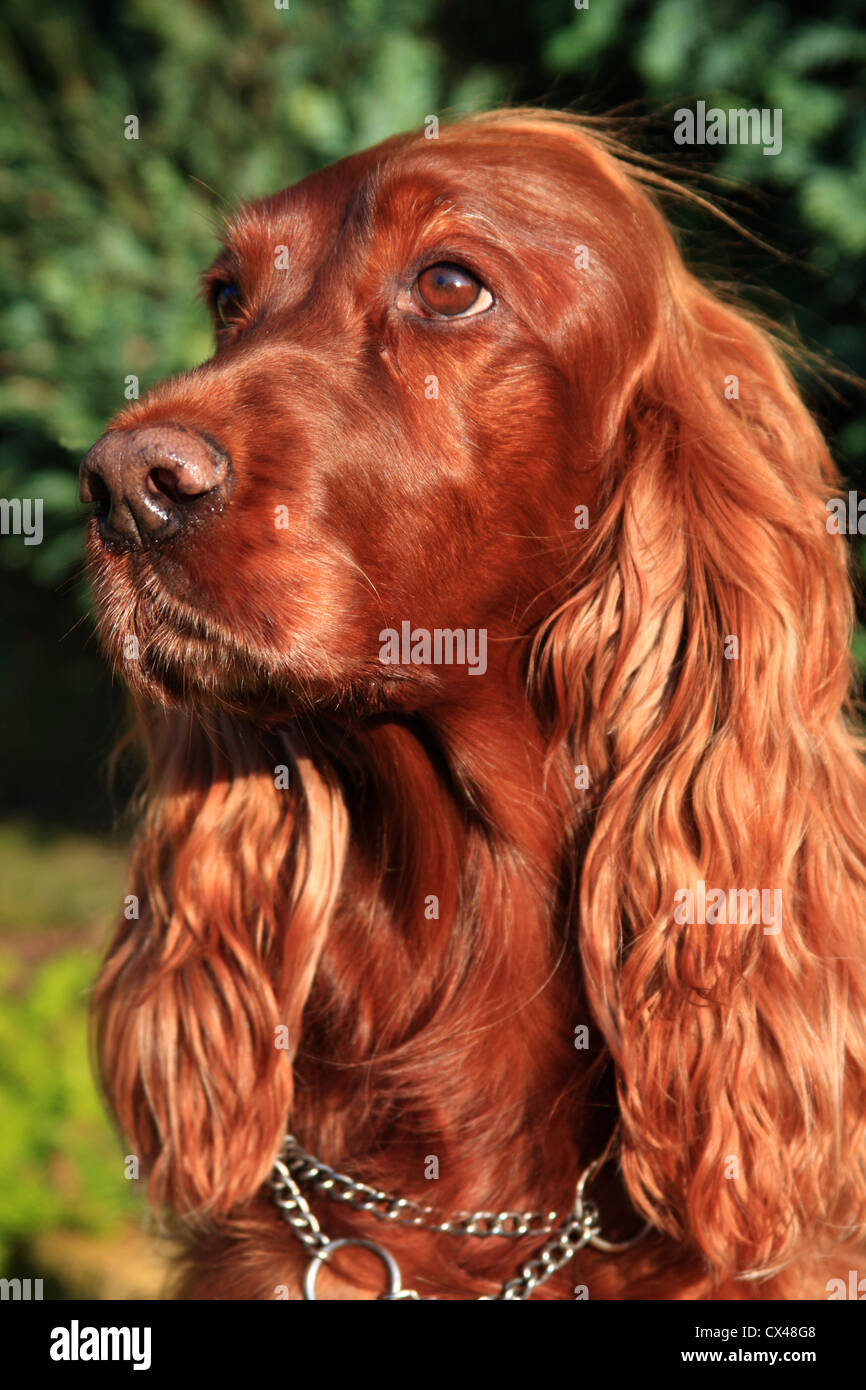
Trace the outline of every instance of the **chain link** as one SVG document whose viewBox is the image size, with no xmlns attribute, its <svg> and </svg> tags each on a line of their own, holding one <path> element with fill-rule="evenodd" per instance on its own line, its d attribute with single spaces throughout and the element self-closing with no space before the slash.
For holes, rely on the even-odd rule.
<svg viewBox="0 0 866 1390">
<path fill-rule="evenodd" d="M 284 1219 L 307 1248 L 316 1254 L 329 1243 L 302 1192 L 285 1163 L 279 1157 L 275 1162 L 269 1181 L 274 1196 L 274 1200 Z"/>
<path fill-rule="evenodd" d="M 292 1135 L 285 1137 L 278 1161 L 288 1168 L 297 1182 L 307 1185 L 331 1199 L 384 1220 L 438 1233 L 511 1238 L 552 1234 L 561 1218 L 556 1211 L 546 1213 L 474 1211 L 445 1218 L 433 1208 L 405 1198 L 397 1198 L 339 1172 L 303 1150 Z"/>
<path fill-rule="evenodd" d="M 346 1245 L 360 1245 L 379 1255 L 389 1272 L 390 1290 L 379 1297 L 388 1300 L 436 1301 L 401 1287 L 399 1267 L 389 1253 L 374 1242 L 357 1239 L 333 1241 L 323 1232 L 300 1187 L 302 1181 L 332 1198 L 385 1220 L 438 1232 L 484 1236 L 553 1235 L 541 1249 L 522 1265 L 518 1274 L 504 1283 L 498 1294 L 480 1296 L 477 1301 L 523 1301 L 568 1264 L 577 1251 L 589 1244 L 610 1252 L 629 1249 L 647 1234 L 647 1225 L 630 1241 L 612 1243 L 601 1238 L 601 1216 L 594 1202 L 584 1200 L 584 1188 L 601 1164 L 598 1159 L 584 1171 L 578 1183 L 573 1211 L 556 1230 L 557 1213 L 476 1212 L 433 1221 L 434 1209 L 404 1198 L 396 1198 L 340 1173 L 303 1151 L 291 1134 L 285 1140 L 268 1181 L 281 1215 L 313 1257 L 304 1280 L 305 1299 L 315 1300 L 315 1276 L 332 1251 Z"/>
</svg>

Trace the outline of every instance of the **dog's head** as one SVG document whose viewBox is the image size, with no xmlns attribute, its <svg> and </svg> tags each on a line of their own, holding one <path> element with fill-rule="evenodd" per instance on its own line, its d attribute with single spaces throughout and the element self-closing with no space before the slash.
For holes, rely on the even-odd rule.
<svg viewBox="0 0 866 1390">
<path fill-rule="evenodd" d="M 444 127 L 435 139 L 404 135 L 317 173 L 285 192 L 243 209 L 226 228 L 224 249 L 203 278 L 217 349 L 207 363 L 156 388 L 121 412 L 84 462 L 81 494 L 96 505 L 87 543 L 108 649 L 125 678 L 159 700 L 215 702 L 250 710 L 263 703 L 279 712 L 318 703 L 376 709 L 424 706 L 467 671 L 382 658 L 383 631 L 485 629 L 492 665 L 507 661 L 514 641 L 569 596 L 586 537 L 610 495 L 640 419 L 662 439 L 661 414 L 682 405 L 696 430 L 734 430 L 748 406 L 724 403 L 724 370 L 741 371 L 742 333 L 717 305 L 707 323 L 707 298 L 682 268 L 672 237 L 655 205 L 599 138 L 567 118 L 515 111 Z M 672 373 L 699 377 L 671 399 Z M 708 387 L 716 423 L 705 416 Z"/>
</svg>

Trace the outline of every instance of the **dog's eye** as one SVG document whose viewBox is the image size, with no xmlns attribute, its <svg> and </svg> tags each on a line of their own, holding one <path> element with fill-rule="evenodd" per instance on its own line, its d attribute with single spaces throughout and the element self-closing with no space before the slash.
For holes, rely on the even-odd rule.
<svg viewBox="0 0 866 1390">
<path fill-rule="evenodd" d="M 415 281 L 413 299 L 429 315 L 442 318 L 456 318 L 473 316 L 489 308 L 493 301 L 491 294 L 472 272 L 459 265 L 450 263 L 439 263 L 425 269 Z"/>
<path fill-rule="evenodd" d="M 241 312 L 241 293 L 237 285 L 233 283 L 224 283 L 215 291 L 213 300 L 215 312 L 224 328 L 237 322 Z"/>
</svg>

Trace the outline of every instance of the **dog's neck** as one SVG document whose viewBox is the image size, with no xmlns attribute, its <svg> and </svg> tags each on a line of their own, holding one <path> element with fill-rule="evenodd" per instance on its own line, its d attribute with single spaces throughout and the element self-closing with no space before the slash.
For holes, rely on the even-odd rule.
<svg viewBox="0 0 866 1390">
<path fill-rule="evenodd" d="M 579 1051 L 574 1030 L 592 1023 L 580 991 L 574 898 L 577 845 L 563 842 L 562 826 L 574 824 L 573 797 L 564 762 L 544 764 L 545 743 L 527 702 L 490 683 L 469 709 L 463 701 L 422 719 L 382 720 L 330 741 L 332 761 L 350 817 L 349 849 L 341 888 L 308 1003 L 298 1052 L 294 1129 L 309 1150 L 405 1196 L 415 1195 L 440 1209 L 543 1208 L 569 1202 L 580 1163 L 597 1154 L 613 1126 L 614 1106 L 587 1114 L 590 1063 L 599 1058 L 601 1038 Z"/>
</svg>

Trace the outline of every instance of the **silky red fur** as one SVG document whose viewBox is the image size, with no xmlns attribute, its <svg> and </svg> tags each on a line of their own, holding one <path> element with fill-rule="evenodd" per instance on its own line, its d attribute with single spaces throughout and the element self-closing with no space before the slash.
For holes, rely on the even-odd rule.
<svg viewBox="0 0 866 1390">
<path fill-rule="evenodd" d="M 108 554 L 92 529 L 88 542 L 104 644 L 133 689 L 150 767 L 130 879 L 141 917 L 121 922 L 94 992 L 100 1075 L 122 1132 L 190 1242 L 181 1294 L 217 1298 L 296 1297 L 304 1256 L 263 1187 L 287 1126 L 331 1164 L 440 1209 L 569 1207 L 579 1170 L 615 1139 L 619 1159 L 596 1188 L 608 1229 L 627 1236 L 646 1218 L 656 1231 L 629 1254 L 585 1253 L 535 1296 L 567 1298 L 583 1283 L 592 1298 L 817 1297 L 861 1255 L 866 1206 L 865 772 L 846 706 L 852 607 L 844 541 L 824 524 L 838 476 L 770 330 L 687 270 L 657 199 L 670 184 L 589 121 L 520 109 L 391 140 L 238 213 L 206 283 L 230 279 L 243 291 L 243 319 L 203 366 L 159 386 L 112 421 L 113 430 L 171 422 L 205 433 L 232 457 L 231 505 L 180 540 L 141 554 Z M 399 1258 L 406 1285 L 452 1299 L 493 1292 L 541 1242 L 469 1241 L 382 1225 L 313 1198 L 325 1231 L 382 1239 Z M 489 670 L 381 665 L 379 632 L 407 620 L 417 627 L 487 628 Z M 495 294 L 494 310 L 457 323 L 424 322 L 399 304 L 415 273 L 441 259 L 468 265 Z M 712 887 L 782 890 L 784 928 L 677 926 L 673 895 L 702 879 Z M 369 1298 L 381 1274 L 361 1261 L 342 1266 Z M 577 1025 L 590 1025 L 590 1049 L 574 1048 Z M 439 1181 L 424 1180 L 426 1156 L 439 1157 Z M 588 530 L 573 527 L 576 506 L 589 507 Z M 290 768 L 290 790 L 274 786 L 278 766 Z M 739 660 L 725 659 L 727 636 L 739 638 Z"/>
</svg>

